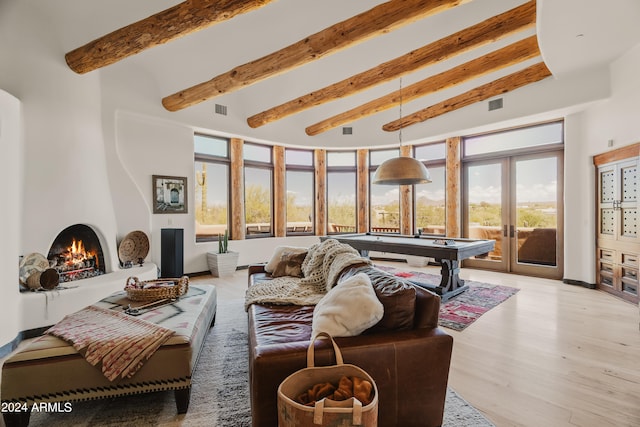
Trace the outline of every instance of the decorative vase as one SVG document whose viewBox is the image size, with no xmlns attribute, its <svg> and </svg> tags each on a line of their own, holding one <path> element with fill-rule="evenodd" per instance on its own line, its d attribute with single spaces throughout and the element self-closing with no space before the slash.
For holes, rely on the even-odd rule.
<svg viewBox="0 0 640 427">
<path fill-rule="evenodd" d="M 229 251 L 223 254 L 212 252 L 207 252 L 207 258 L 208 266 L 211 273 L 214 277 L 231 276 L 236 270 L 239 253 L 237 252 Z"/>
</svg>

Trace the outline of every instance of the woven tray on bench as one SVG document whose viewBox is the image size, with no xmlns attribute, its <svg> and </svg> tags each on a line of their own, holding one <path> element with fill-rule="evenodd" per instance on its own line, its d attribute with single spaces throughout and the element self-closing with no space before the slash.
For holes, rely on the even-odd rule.
<svg viewBox="0 0 640 427">
<path fill-rule="evenodd" d="M 134 301 L 152 301 L 164 299 L 174 299 L 183 295 L 188 291 L 189 281 L 188 275 L 180 278 L 168 278 L 153 280 L 141 281 L 136 277 L 128 277 L 125 288 L 128 299 Z"/>
</svg>

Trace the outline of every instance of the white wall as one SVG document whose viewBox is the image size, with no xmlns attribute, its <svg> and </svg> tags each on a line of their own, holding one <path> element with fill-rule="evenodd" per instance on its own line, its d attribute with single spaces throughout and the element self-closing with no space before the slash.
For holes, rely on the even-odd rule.
<svg viewBox="0 0 640 427">
<path fill-rule="evenodd" d="M 93 227 L 101 239 L 107 272 L 118 268 L 115 218 L 105 159 L 102 124 L 100 73 L 82 76 L 69 71 L 54 32 L 45 16 L 40 16 L 29 2 L 10 2 L 0 12 L 0 26 L 5 36 L 0 43 L 0 57 L 7 58 L 0 73 L 0 87 L 11 92 L 22 101 L 24 125 L 24 201 L 22 209 L 22 229 L 19 249 L 21 254 L 36 252 L 46 255 L 57 234 L 70 225 L 81 223 Z"/>
<path fill-rule="evenodd" d="M 638 76 L 640 69 L 640 45 L 638 45 L 611 64 L 611 83 L 612 95 L 608 101 L 597 105 L 585 111 L 583 120 L 584 148 L 588 155 L 597 154 L 609 150 L 606 143 L 611 138 L 614 142 L 614 148 L 640 141 L 640 129 L 638 121 L 640 106 L 637 101 L 640 93 L 640 80 Z"/>
<path fill-rule="evenodd" d="M 595 283 L 595 200 L 594 196 L 595 174 L 593 163 L 593 155 L 609 151 L 608 141 L 613 139 L 614 149 L 640 141 L 640 105 L 638 101 L 640 97 L 640 45 L 638 45 L 610 65 L 611 82 L 611 95 L 609 99 L 567 118 L 567 141 L 565 152 L 565 277 L 590 283 Z"/>
<path fill-rule="evenodd" d="M 14 339 L 20 331 L 18 307 L 20 297 L 17 282 L 19 271 L 20 226 L 21 221 L 22 189 L 22 128 L 21 105 L 18 99 L 1 89 L 0 91 L 0 182 L 5 183 L 2 187 L 2 207 L 0 211 L 0 223 L 3 227 L 0 249 L 0 326 L 0 347 Z"/>
<path fill-rule="evenodd" d="M 574 114 L 565 118 L 565 128 L 566 140 L 564 156 L 565 164 L 564 183 L 565 181 L 564 204 L 565 217 L 564 224 L 564 278 L 595 284 L 595 235 L 593 187 L 594 178 L 592 158 L 584 152 L 583 114 Z"/>
</svg>

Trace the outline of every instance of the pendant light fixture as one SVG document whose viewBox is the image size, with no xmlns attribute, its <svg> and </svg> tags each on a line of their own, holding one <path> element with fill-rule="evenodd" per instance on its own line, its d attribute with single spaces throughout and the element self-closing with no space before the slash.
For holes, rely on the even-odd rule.
<svg viewBox="0 0 640 427">
<path fill-rule="evenodd" d="M 400 156 L 400 157 L 389 159 L 385 161 L 377 168 L 372 181 L 373 184 L 390 185 L 409 185 L 427 183 L 431 182 L 429 172 L 422 162 L 412 157 L 406 157 Z M 400 99 L 399 107 L 400 113 L 400 119 L 402 119 L 402 80 L 400 77 L 400 89 L 399 93 Z M 401 148 L 402 146 L 402 127 L 399 128 L 399 142 Z"/>
</svg>

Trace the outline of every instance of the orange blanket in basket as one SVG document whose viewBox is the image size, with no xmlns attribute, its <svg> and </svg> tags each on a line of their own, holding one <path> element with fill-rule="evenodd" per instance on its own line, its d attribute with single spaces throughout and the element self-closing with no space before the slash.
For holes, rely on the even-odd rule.
<svg viewBox="0 0 640 427">
<path fill-rule="evenodd" d="M 369 381 L 355 376 L 342 376 L 339 381 L 337 387 L 333 384 L 329 382 L 319 383 L 314 385 L 308 390 L 296 398 L 297 402 L 307 406 L 314 406 L 316 402 L 324 398 L 327 398 L 338 401 L 346 400 L 352 397 L 356 398 L 365 406 L 372 402 L 373 386 Z"/>
<path fill-rule="evenodd" d="M 106 378 L 112 381 L 118 378 L 132 377 L 141 367 L 168 338 L 173 335 L 174 331 L 126 314 L 93 306 L 91 306 L 69 315 L 44 332 L 69 342 L 90 364 L 95 366 L 101 363 L 101 369 Z"/>
</svg>

